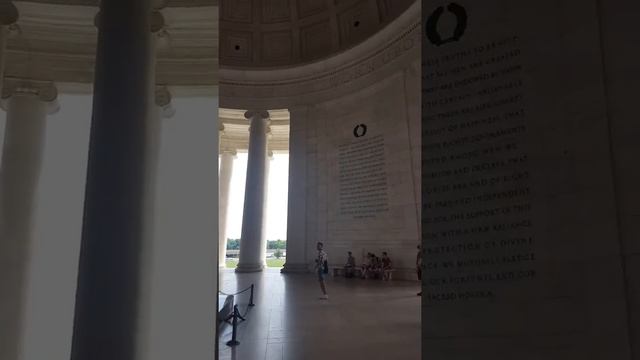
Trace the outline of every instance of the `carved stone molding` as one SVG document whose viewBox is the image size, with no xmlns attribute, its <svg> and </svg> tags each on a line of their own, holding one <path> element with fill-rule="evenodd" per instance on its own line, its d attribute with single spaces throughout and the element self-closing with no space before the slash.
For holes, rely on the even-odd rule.
<svg viewBox="0 0 640 360">
<path fill-rule="evenodd" d="M 237 149 L 230 148 L 226 147 L 228 148 L 222 148 L 220 151 L 220 155 L 227 154 L 231 155 L 233 159 L 236 159 L 237 157 L 237 153 L 238 153 Z"/>
<path fill-rule="evenodd" d="M 260 110 L 249 110 L 244 113 L 245 118 L 250 120 L 257 116 L 258 116 L 263 119 L 267 119 L 271 116 L 270 115 L 268 111 Z"/>
<path fill-rule="evenodd" d="M 2 107 L 6 110 L 6 102 L 13 96 L 33 96 L 48 104 L 48 113 L 53 114 L 59 111 L 58 92 L 57 88 L 53 82 L 37 81 L 27 79 L 5 78 L 3 83 L 2 94 Z"/>
</svg>

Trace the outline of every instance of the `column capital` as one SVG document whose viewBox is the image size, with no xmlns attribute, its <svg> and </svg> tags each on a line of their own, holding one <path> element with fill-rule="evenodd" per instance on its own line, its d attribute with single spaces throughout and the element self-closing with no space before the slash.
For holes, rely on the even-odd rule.
<svg viewBox="0 0 640 360">
<path fill-rule="evenodd" d="M 237 158 L 237 150 L 232 148 L 224 148 L 220 150 L 220 155 L 231 155 L 234 159 Z"/>
<path fill-rule="evenodd" d="M 164 16 L 161 11 L 157 10 L 153 10 L 150 14 L 150 32 L 157 35 L 162 37 L 162 36 L 166 35 L 166 22 Z M 94 17 L 94 25 L 96 28 L 100 28 L 100 22 L 101 14 L 99 10 Z"/>
<path fill-rule="evenodd" d="M 170 92 L 168 88 L 163 85 L 159 85 L 161 86 L 156 86 L 154 96 L 154 101 L 155 105 L 161 109 L 161 115 L 165 118 L 172 118 L 175 114 L 175 110 L 172 105 L 172 97 Z"/>
<path fill-rule="evenodd" d="M 19 14 L 18 10 L 12 1 L 0 1 L 0 26 L 6 26 L 14 24 L 19 20 Z"/>
<path fill-rule="evenodd" d="M 150 29 L 153 34 L 159 34 L 164 31 L 165 31 L 166 27 L 166 23 L 165 18 L 161 11 L 157 10 L 154 10 L 151 14 Z"/>
<path fill-rule="evenodd" d="M 246 119 L 251 120 L 255 118 L 265 119 L 269 119 L 270 115 L 268 111 L 264 110 L 247 110 L 244 115 Z"/>
<path fill-rule="evenodd" d="M 14 96 L 33 96 L 48 104 L 48 113 L 53 114 L 59 111 L 58 94 L 57 88 L 53 82 L 47 81 L 40 81 L 25 79 L 8 78 L 4 80 L 1 99 L 2 99 L 2 108 L 7 109 L 6 101 Z"/>
</svg>

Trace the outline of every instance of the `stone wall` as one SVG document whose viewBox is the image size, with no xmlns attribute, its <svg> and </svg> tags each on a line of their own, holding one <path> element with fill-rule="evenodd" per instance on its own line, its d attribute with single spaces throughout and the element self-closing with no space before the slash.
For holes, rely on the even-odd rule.
<svg viewBox="0 0 640 360">
<path fill-rule="evenodd" d="M 380 256 L 382 251 L 388 252 L 400 277 L 415 279 L 415 263 L 416 247 L 419 243 L 420 158 L 419 78 L 414 77 L 420 63 L 416 62 L 369 87 L 343 97 L 311 106 L 307 115 L 307 234 L 306 259 L 310 266 L 314 265 L 316 241 L 325 242 L 331 265 L 345 264 L 347 251 L 352 251 L 358 264 L 363 263 L 366 252 L 373 252 Z"/>
<path fill-rule="evenodd" d="M 481 2 L 462 1 L 452 5 L 441 1 L 423 1 L 423 131 L 422 180 L 425 268 L 423 307 L 423 359 L 637 359 L 636 340 L 637 305 L 636 257 L 637 231 L 632 225 L 637 218 L 637 170 L 630 155 L 637 152 L 637 122 L 633 120 L 632 89 L 628 78 L 635 75 L 637 32 L 629 29 L 640 8 L 630 9 L 627 2 L 565 0 L 513 1 L 496 0 Z"/>
</svg>

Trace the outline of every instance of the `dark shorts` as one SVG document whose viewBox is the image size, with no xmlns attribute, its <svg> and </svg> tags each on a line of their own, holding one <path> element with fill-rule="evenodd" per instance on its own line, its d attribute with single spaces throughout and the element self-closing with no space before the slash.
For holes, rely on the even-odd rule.
<svg viewBox="0 0 640 360">
<path fill-rule="evenodd" d="M 318 280 L 320 281 L 324 281 L 327 274 L 326 274 L 321 270 L 323 269 L 319 269 L 317 270 Z"/>
</svg>

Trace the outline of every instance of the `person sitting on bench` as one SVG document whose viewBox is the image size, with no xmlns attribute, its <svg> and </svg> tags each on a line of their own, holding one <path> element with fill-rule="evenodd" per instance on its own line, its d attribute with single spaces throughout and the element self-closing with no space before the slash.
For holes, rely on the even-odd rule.
<svg viewBox="0 0 640 360">
<path fill-rule="evenodd" d="M 373 258 L 373 270 L 372 272 L 373 278 L 377 279 L 381 279 L 382 278 L 383 270 L 383 266 L 380 257 L 374 255 Z"/>
<path fill-rule="evenodd" d="M 383 252 L 381 262 L 382 262 L 383 280 L 389 280 L 392 268 L 392 264 L 391 260 L 386 252 Z"/>
<path fill-rule="evenodd" d="M 348 254 L 348 258 L 344 268 L 345 270 L 345 277 L 350 278 L 354 276 L 356 264 L 355 262 L 355 258 L 353 256 L 351 251 L 349 251 Z"/>
<path fill-rule="evenodd" d="M 371 253 L 367 253 L 367 262 L 362 264 L 361 275 L 362 279 L 366 279 L 368 277 L 369 273 L 369 272 L 373 270 L 373 256 L 375 256 Z"/>
<path fill-rule="evenodd" d="M 369 261 L 366 270 L 366 274 L 364 274 L 363 278 L 369 278 L 377 279 L 381 277 L 382 269 L 380 258 L 375 255 L 376 254 L 370 253 L 369 256 Z"/>
</svg>

